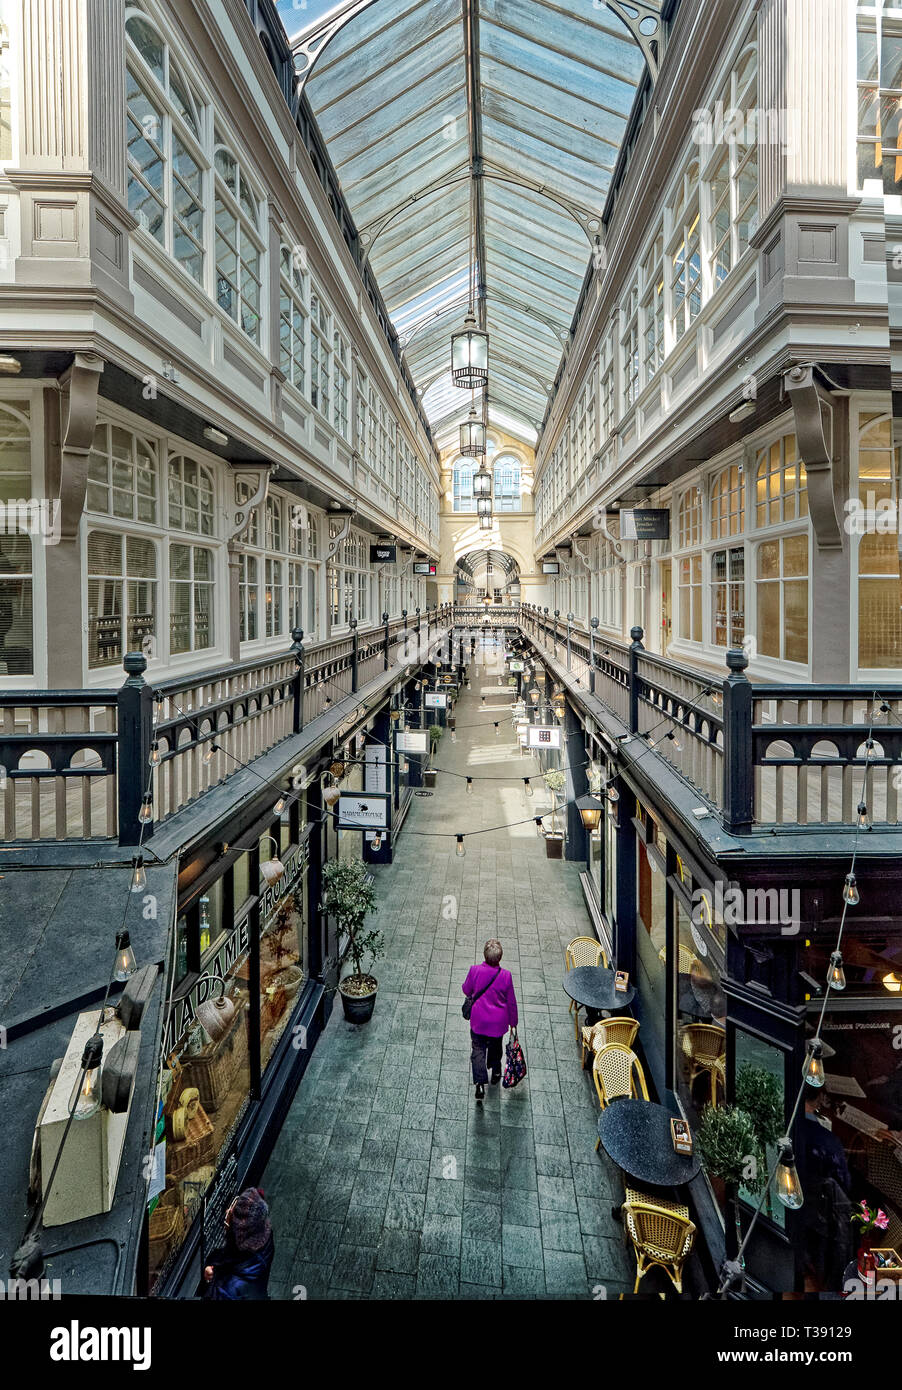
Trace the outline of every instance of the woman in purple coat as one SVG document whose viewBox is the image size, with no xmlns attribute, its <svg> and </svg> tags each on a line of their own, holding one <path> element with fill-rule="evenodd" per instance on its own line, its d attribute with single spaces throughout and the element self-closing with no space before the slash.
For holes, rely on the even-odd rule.
<svg viewBox="0 0 902 1390">
<path fill-rule="evenodd" d="M 503 952 L 499 940 L 493 939 L 486 942 L 484 949 L 485 963 L 471 967 L 462 986 L 462 993 L 473 998 L 470 1020 L 472 1073 L 476 1091 L 476 1100 L 483 1100 L 488 1077 L 487 1062 L 492 1068 L 491 1082 L 496 1085 L 501 1079 L 502 1038 L 509 1028 L 516 1028 L 518 1021 L 518 1010 L 511 972 L 500 967 Z"/>
</svg>

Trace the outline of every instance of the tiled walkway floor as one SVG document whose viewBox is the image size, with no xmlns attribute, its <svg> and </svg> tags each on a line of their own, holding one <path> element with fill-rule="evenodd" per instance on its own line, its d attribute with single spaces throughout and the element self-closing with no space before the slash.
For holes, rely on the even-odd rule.
<svg viewBox="0 0 902 1390">
<path fill-rule="evenodd" d="M 440 775 L 433 798 L 415 797 L 392 865 L 377 871 L 380 913 L 389 953 L 377 966 L 380 987 L 374 1018 L 362 1027 L 345 1024 L 338 999 L 285 1123 L 264 1178 L 278 1245 L 270 1292 L 277 1298 L 342 1298 L 577 1298 L 614 1297 L 632 1287 L 632 1267 L 610 1205 L 623 1197 L 619 1173 L 594 1147 L 597 1108 L 588 1074 L 581 1072 L 568 1001 L 561 987 L 564 945 L 588 929 L 576 864 L 548 860 L 530 816 L 547 808 L 539 780 L 534 800 L 526 797 L 522 782 L 537 766 L 520 754 L 510 727 L 509 702 L 495 693 L 496 664 L 457 704 L 458 741 L 443 738 L 436 766 L 500 780 L 475 784 L 475 795 L 467 795 L 463 778 Z M 468 1068 L 469 1030 L 460 1013 L 462 980 L 490 936 L 499 937 L 517 990 L 529 1078 L 513 1091 L 488 1086 L 484 1104 L 476 1104 Z M 464 859 L 456 856 L 454 833 L 522 820 L 528 824 L 469 838 Z M 451 839 L 413 833 L 442 831 Z"/>
</svg>

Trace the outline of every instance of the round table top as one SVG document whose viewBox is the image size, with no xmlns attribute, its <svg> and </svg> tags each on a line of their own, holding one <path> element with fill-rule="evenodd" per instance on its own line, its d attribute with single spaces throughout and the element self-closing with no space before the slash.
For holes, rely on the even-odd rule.
<svg viewBox="0 0 902 1390">
<path fill-rule="evenodd" d="M 675 1187 L 690 1182 L 700 1171 L 701 1159 L 697 1150 L 691 1155 L 678 1154 L 673 1147 L 670 1126 L 672 1112 L 654 1102 L 626 1098 L 611 1102 L 599 1115 L 597 1128 L 602 1145 L 609 1156 L 628 1176 L 641 1183 L 661 1187 Z"/>
<path fill-rule="evenodd" d="M 566 993 L 579 1004 L 594 1010 L 613 1010 L 625 1008 L 634 999 L 635 991 L 633 985 L 628 985 L 626 992 L 617 992 L 614 987 L 614 970 L 601 966 L 583 966 L 573 968 L 564 974 L 563 987 Z"/>
<path fill-rule="evenodd" d="M 678 1011 L 700 1019 L 723 1019 L 726 1014 L 726 1000 L 721 988 L 715 981 L 698 978 L 681 972 L 678 978 Z"/>
</svg>

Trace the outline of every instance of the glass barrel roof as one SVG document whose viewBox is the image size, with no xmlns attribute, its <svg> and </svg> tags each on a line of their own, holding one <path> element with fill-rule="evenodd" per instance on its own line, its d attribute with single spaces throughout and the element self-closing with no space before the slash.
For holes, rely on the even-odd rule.
<svg viewBox="0 0 902 1390">
<path fill-rule="evenodd" d="M 594 0 L 472 0 L 472 17 L 466 0 L 375 0 L 354 13 L 322 49 L 304 85 L 435 433 L 439 438 L 468 414 L 471 396 L 450 381 L 450 338 L 466 314 L 471 265 L 483 290 L 485 321 L 490 337 L 489 419 L 533 441 L 545 413 L 645 58 L 616 14 Z M 331 15 L 357 7 L 312 0 L 302 9 L 284 0 L 277 6 L 291 42 Z M 471 235 L 471 170 L 482 167 L 481 219 L 474 251 Z M 468 101 L 468 36 L 474 36 L 475 102 Z"/>
</svg>

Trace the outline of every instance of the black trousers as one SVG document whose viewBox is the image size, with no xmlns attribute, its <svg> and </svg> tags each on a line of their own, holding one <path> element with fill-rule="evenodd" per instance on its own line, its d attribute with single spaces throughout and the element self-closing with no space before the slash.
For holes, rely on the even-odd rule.
<svg viewBox="0 0 902 1390">
<path fill-rule="evenodd" d="M 471 1028 L 471 1059 L 473 1084 L 487 1084 L 489 1079 L 487 1064 L 495 1072 L 501 1072 L 502 1046 L 504 1036 L 494 1037 L 477 1034 Z"/>
</svg>

